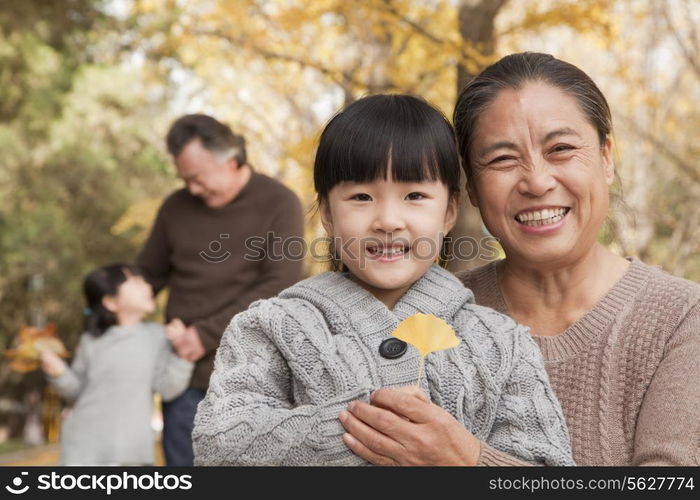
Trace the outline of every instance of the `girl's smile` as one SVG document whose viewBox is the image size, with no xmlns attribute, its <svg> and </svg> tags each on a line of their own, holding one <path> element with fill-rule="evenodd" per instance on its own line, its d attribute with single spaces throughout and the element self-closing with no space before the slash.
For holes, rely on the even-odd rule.
<svg viewBox="0 0 700 500">
<path fill-rule="evenodd" d="M 405 257 L 410 250 L 410 246 L 403 243 L 388 243 L 383 245 L 373 244 L 368 244 L 366 248 L 366 252 L 369 258 L 373 259 L 379 262 L 395 262 Z"/>
<path fill-rule="evenodd" d="M 322 204 L 322 221 L 326 230 L 336 243 L 340 258 L 360 285 L 367 289 L 391 308 L 401 296 L 438 259 L 444 236 L 454 227 L 458 210 L 456 196 L 450 197 L 446 186 L 441 181 L 407 182 L 395 182 L 391 179 L 364 183 L 346 182 L 338 184 L 330 191 L 327 203 Z"/>
</svg>

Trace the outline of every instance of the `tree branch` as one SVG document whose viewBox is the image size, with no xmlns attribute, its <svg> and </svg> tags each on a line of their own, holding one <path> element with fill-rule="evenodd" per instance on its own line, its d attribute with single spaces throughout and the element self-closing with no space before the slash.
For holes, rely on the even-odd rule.
<svg viewBox="0 0 700 500">
<path fill-rule="evenodd" d="M 268 60 L 275 60 L 295 63 L 303 67 L 311 68 L 328 77 L 344 89 L 348 89 L 349 84 L 355 85 L 361 87 L 366 87 L 365 83 L 356 79 L 350 73 L 336 69 L 330 68 L 318 62 L 298 56 L 273 51 L 260 46 L 250 44 L 241 38 L 230 36 L 217 30 L 211 31 L 196 29 L 191 31 L 192 34 L 200 36 L 209 36 L 221 39 L 226 41 L 233 45 L 248 49 Z M 339 74 L 342 78 L 338 78 Z"/>
<path fill-rule="evenodd" d="M 468 45 L 461 45 L 451 40 L 439 37 L 420 24 L 401 13 L 387 0 L 381 4 L 383 10 L 393 16 L 399 21 L 411 27 L 414 31 L 435 44 L 441 46 L 449 46 L 456 50 L 460 57 L 464 60 L 480 60 L 482 57 L 480 53 Z"/>
<path fill-rule="evenodd" d="M 671 17 L 668 11 L 667 5 L 662 11 L 665 20 L 672 35 L 676 41 L 680 49 L 683 56 L 694 71 L 700 78 L 700 61 L 698 57 L 698 52 L 687 46 L 685 42 L 681 37 L 671 19 Z"/>
<path fill-rule="evenodd" d="M 630 129 L 639 137 L 651 143 L 654 147 L 675 164 L 678 168 L 682 172 L 695 182 L 700 182 L 700 170 L 666 145 L 666 144 L 651 133 L 642 129 L 636 125 L 635 121 L 628 117 L 622 116 L 623 120 Z"/>
</svg>

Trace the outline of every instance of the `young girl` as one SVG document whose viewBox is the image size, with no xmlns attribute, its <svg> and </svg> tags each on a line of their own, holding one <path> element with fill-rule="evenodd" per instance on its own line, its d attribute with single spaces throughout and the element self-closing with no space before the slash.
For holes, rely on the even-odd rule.
<svg viewBox="0 0 700 500">
<path fill-rule="evenodd" d="M 175 398 L 187 388 L 194 364 L 177 357 L 167 339 L 162 325 L 142 321 L 143 317 L 155 309 L 152 289 L 136 268 L 125 264 L 115 264 L 94 270 L 84 280 L 84 291 L 87 302 L 85 332 L 82 336 L 71 366 L 67 366 L 59 357 L 49 352 L 42 353 L 43 369 L 62 396 L 70 400 L 77 399 L 61 433 L 61 465 L 152 465 L 154 461 L 154 436 L 151 427 L 153 391 L 159 392 L 165 401 Z"/>
<path fill-rule="evenodd" d="M 371 391 L 384 387 L 401 387 L 415 384 L 419 363 L 419 353 L 390 336 L 401 320 L 417 313 L 433 314 L 451 325 L 461 341 L 456 348 L 428 354 L 420 385 L 429 398 L 457 418 L 480 440 L 535 464 L 573 465 L 568 433 L 559 403 L 550 387 L 539 351 L 527 331 L 506 316 L 474 304 L 473 294 L 454 276 L 436 264 L 446 234 L 453 228 L 458 214 L 460 167 L 452 127 L 441 113 L 419 98 L 400 95 L 377 95 L 358 100 L 332 119 L 322 133 L 314 167 L 314 178 L 323 226 L 333 240 L 342 269 L 317 275 L 287 289 L 274 298 L 257 301 L 232 319 L 218 350 L 208 392 L 198 408 L 193 436 L 196 465 L 356 465 L 367 464 L 345 446 L 339 415 L 353 400 L 369 401 Z"/>
</svg>

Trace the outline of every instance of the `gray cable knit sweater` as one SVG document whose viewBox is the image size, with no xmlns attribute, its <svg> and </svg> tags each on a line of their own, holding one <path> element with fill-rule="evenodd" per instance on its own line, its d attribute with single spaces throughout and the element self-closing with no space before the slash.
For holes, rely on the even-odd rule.
<svg viewBox="0 0 700 500">
<path fill-rule="evenodd" d="M 154 433 L 150 426 L 153 403 L 153 391 L 159 392 L 165 401 L 176 398 L 187 388 L 194 366 L 176 355 L 166 335 L 164 326 L 157 323 L 141 322 L 130 326 L 112 326 L 98 338 L 83 332 L 71 366 L 60 377 L 47 377 L 65 399 L 76 401 L 61 431 L 61 465 L 152 465 L 154 461 Z"/>
<path fill-rule="evenodd" d="M 347 274 L 327 272 L 297 283 L 273 298 L 255 301 L 249 309 L 234 316 L 225 332 L 217 354 L 207 394 L 198 407 L 193 434 L 195 465 L 365 465 L 365 461 L 351 452 L 342 441 L 343 429 L 337 415 L 353 400 L 369 401 L 370 392 L 382 387 L 396 387 L 414 384 L 420 358 L 413 346 L 398 360 L 380 357 L 378 347 L 402 320 L 415 313 L 435 314 L 451 325 L 461 340 L 459 347 L 427 355 L 422 386 L 433 402 L 447 410 L 481 440 L 498 449 L 535 464 L 574 465 L 563 413 L 548 381 L 542 358 L 527 329 L 498 312 L 474 304 L 473 294 L 452 274 L 434 264 L 404 295 L 392 310 L 350 279 Z"/>
</svg>

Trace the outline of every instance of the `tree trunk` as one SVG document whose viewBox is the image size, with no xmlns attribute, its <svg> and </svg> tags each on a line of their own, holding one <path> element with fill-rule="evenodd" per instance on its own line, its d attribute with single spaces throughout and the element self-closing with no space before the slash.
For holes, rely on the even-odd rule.
<svg viewBox="0 0 700 500">
<path fill-rule="evenodd" d="M 458 16 L 459 30 L 464 44 L 473 47 L 485 56 L 493 55 L 495 49 L 494 22 L 496 16 L 508 0 L 459 0 L 458 5 Z M 470 204 L 464 187 L 462 193 L 462 210 L 456 225 L 452 232 L 452 239 L 470 238 L 470 244 L 460 245 L 463 250 L 473 249 L 473 251 L 462 251 L 448 263 L 448 268 L 453 272 L 474 268 L 484 264 L 488 261 L 480 250 L 483 246 L 482 240 L 487 236 L 478 210 Z M 468 68 L 460 64 L 457 69 L 457 93 L 476 75 L 470 72 Z"/>
</svg>

